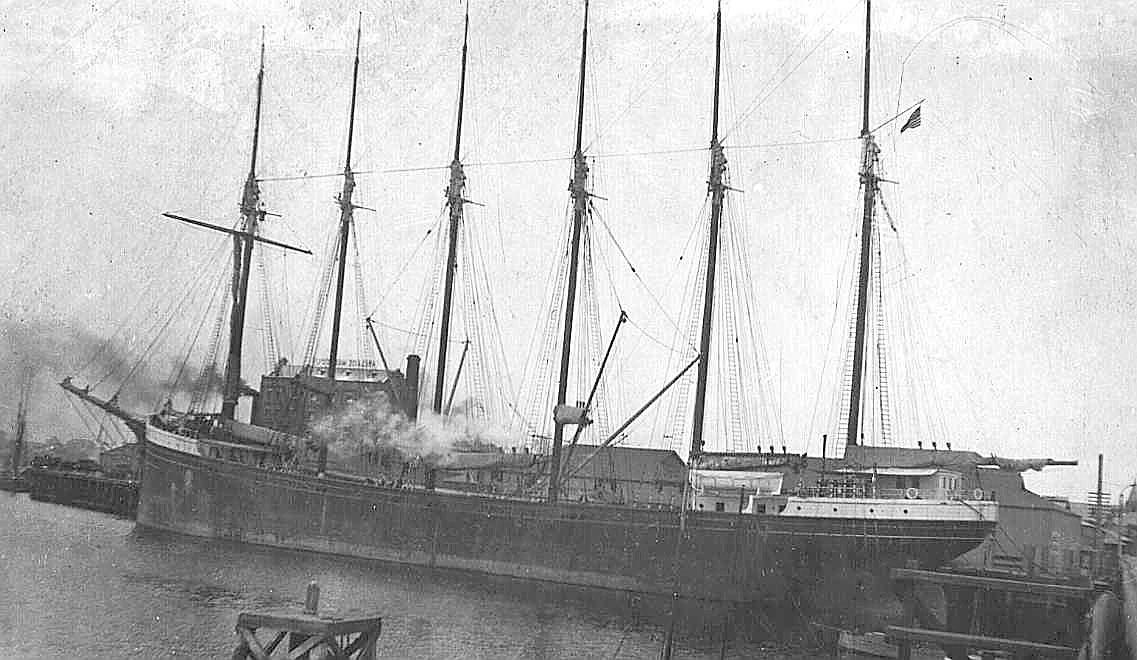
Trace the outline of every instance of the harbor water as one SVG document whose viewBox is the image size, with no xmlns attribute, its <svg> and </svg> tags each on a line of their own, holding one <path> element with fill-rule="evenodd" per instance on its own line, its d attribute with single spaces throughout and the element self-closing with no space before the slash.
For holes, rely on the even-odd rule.
<svg viewBox="0 0 1137 660">
<path fill-rule="evenodd" d="M 275 608 L 301 608 L 307 583 L 315 579 L 321 586 L 321 609 L 361 609 L 381 615 L 385 621 L 378 649 L 383 658 L 658 658 L 668 618 L 656 609 L 639 607 L 626 595 L 296 552 L 140 530 L 131 521 L 100 513 L 32 501 L 26 495 L 0 494 L 0 658 L 139 657 L 228 658 L 235 643 L 234 626 L 239 612 Z M 819 656 L 818 650 L 789 650 L 785 643 L 731 640 L 724 657 L 794 660 Z M 722 639 L 713 626 L 679 632 L 675 658 L 720 657 Z"/>
</svg>

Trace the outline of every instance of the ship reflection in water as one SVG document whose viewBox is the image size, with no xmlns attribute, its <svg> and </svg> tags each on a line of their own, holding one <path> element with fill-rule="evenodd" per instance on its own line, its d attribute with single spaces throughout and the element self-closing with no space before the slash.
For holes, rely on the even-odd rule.
<svg viewBox="0 0 1137 660">
<path fill-rule="evenodd" d="M 135 529 L 133 522 L 97 513 L 31 501 L 25 495 L 0 494 L 0 594 L 0 644 L 6 658 L 147 657 L 228 658 L 235 640 L 233 628 L 239 612 L 263 608 L 302 607 L 306 583 L 315 578 L 322 586 L 321 607 L 359 607 L 384 616 L 379 658 L 658 658 L 667 619 L 661 608 L 645 605 L 630 607 L 625 597 L 616 594 L 273 549 Z M 683 632 L 677 657 L 718 657 L 720 640 L 713 625 Z M 817 650 L 793 651 L 733 640 L 726 657 L 789 659 L 817 657 Z"/>
</svg>

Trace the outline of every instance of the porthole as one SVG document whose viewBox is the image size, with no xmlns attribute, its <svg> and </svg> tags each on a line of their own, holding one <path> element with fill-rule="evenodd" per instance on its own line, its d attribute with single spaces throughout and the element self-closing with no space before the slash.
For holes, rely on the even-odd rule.
<svg viewBox="0 0 1137 660">
<path fill-rule="evenodd" d="M 904 510 L 903 508 L 903 513 L 906 514 L 908 514 L 909 510 L 905 508 Z"/>
</svg>

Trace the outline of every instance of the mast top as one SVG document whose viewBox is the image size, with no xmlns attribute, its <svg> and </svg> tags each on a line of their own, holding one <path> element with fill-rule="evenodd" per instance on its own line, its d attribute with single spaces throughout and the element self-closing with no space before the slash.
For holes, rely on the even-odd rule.
<svg viewBox="0 0 1137 660">
<path fill-rule="evenodd" d="M 256 167 L 258 154 L 261 111 L 265 65 L 265 29 L 262 25 L 262 35 L 260 51 L 259 68 L 257 78 L 257 84 L 253 139 L 249 173 L 246 187 L 251 189 L 256 183 Z"/>
<path fill-rule="evenodd" d="M 584 0 L 584 18 L 581 55 L 578 100 L 578 111 L 575 142 L 575 150 L 574 154 L 578 156 L 582 155 L 582 138 L 583 126 L 585 74 L 586 68 L 588 25 L 589 0 Z"/>
<path fill-rule="evenodd" d="M 722 29 L 722 17 L 721 0 L 718 0 L 716 15 L 716 35 L 715 68 L 714 90 L 712 120 L 712 146 L 717 145 L 719 141 L 718 133 L 719 125 L 719 110 L 721 55 Z"/>
<path fill-rule="evenodd" d="M 357 28 L 357 37 L 353 71 L 352 92 L 349 116 L 348 138 L 345 162 L 345 173 L 350 173 L 354 130 L 354 119 L 355 115 L 360 57 L 361 32 L 362 26 L 362 13 L 360 10 L 359 14 Z"/>
<path fill-rule="evenodd" d="M 870 137 L 869 111 L 870 89 L 870 69 L 871 37 L 871 0 L 866 0 L 865 31 L 864 85 L 863 94 L 863 119 L 861 137 Z"/>
<path fill-rule="evenodd" d="M 458 163 L 460 159 L 460 152 L 465 89 L 466 71 L 468 44 L 469 16 L 469 2 L 467 0 L 465 12 L 460 84 L 456 134 L 453 159 L 453 163 Z"/>
</svg>

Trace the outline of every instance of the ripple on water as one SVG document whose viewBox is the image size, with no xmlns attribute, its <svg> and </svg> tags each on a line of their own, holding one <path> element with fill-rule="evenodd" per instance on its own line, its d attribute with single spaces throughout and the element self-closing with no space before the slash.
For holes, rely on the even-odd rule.
<svg viewBox="0 0 1137 660">
<path fill-rule="evenodd" d="M 664 633 L 663 608 L 639 607 L 629 610 L 627 595 L 468 574 L 266 548 L 135 529 L 132 522 L 97 513 L 31 501 L 27 497 L 0 493 L 0 552 L 0 646 L 3 658 L 150 657 L 221 658 L 232 652 L 236 617 L 244 610 L 302 607 L 305 588 L 310 579 L 321 584 L 321 609 L 358 608 L 379 613 L 385 618 L 379 657 L 402 658 L 657 658 Z M 717 627 L 684 632 L 677 658 L 718 657 Z M 810 652 L 789 653 L 757 644 L 732 644 L 727 657 L 785 659 L 815 657 Z"/>
</svg>

